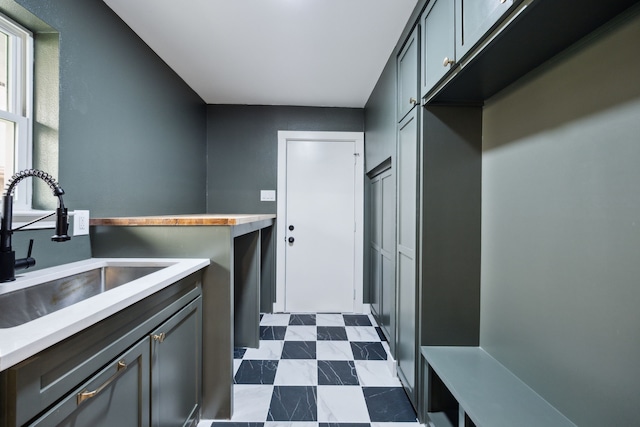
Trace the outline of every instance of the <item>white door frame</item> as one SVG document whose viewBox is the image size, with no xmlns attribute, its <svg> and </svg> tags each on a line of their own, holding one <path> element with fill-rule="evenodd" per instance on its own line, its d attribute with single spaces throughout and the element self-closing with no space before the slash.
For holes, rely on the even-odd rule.
<svg viewBox="0 0 640 427">
<path fill-rule="evenodd" d="M 354 312 L 362 313 L 364 308 L 363 301 L 363 256 L 364 234 L 364 132 L 321 132 L 299 131 L 278 131 L 277 201 L 276 242 L 276 300 L 273 306 L 274 312 L 283 312 L 285 308 L 285 287 L 286 247 L 285 243 L 286 233 L 285 215 L 286 209 L 287 143 L 298 141 L 330 141 L 355 143 L 356 151 L 355 155 L 356 163 L 355 202 L 355 239 L 354 272 L 355 289 Z"/>
</svg>

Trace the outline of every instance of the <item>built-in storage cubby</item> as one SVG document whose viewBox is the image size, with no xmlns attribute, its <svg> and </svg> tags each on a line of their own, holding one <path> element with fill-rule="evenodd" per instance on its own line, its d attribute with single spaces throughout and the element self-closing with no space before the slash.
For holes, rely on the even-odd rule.
<svg viewBox="0 0 640 427">
<path fill-rule="evenodd" d="M 380 112 L 401 101 L 404 82 L 400 64 L 394 93 L 387 67 L 369 104 L 375 123 L 366 123 L 376 137 L 381 134 L 380 127 L 397 129 L 395 145 L 389 149 L 395 156 L 397 184 L 396 335 L 394 356 L 397 361 L 398 375 L 417 410 L 421 422 L 436 426 L 509 426 L 544 425 L 603 424 L 581 411 L 574 390 L 590 376 L 588 366 L 580 376 L 571 371 L 573 358 L 553 354 L 556 348 L 568 348 L 552 334 L 541 333 L 552 345 L 540 354 L 531 351 L 538 339 L 521 339 L 517 328 L 497 323 L 505 318 L 521 325 L 523 318 L 540 320 L 540 315 L 520 317 L 511 304 L 515 294 L 520 308 L 533 309 L 532 302 L 520 300 L 529 293 L 532 280 L 519 281 L 518 272 L 532 271 L 525 266 L 504 262 L 495 256 L 495 236 L 510 243 L 499 249 L 527 247 L 528 239 L 516 239 L 511 247 L 511 229 L 492 205 L 497 200 L 508 204 L 512 198 L 492 194 L 507 187 L 497 185 L 499 175 L 522 178 L 511 164 L 506 143 L 529 140 L 529 129 L 546 135 L 536 140 L 547 142 L 549 104 L 556 103 L 551 93 L 578 70 L 588 66 L 587 73 L 612 81 L 616 72 L 596 62 L 605 49 L 598 43 L 639 10 L 637 0 L 582 1 L 578 11 L 570 0 L 420 0 L 395 50 L 399 65 L 417 28 L 421 28 L 420 52 L 421 108 L 403 111 L 398 122 L 380 119 Z M 609 107 L 628 102 L 636 93 L 625 84 L 601 84 L 595 79 L 576 82 L 568 93 L 602 107 L 603 128 L 615 128 L 621 113 L 609 116 Z M 519 126 L 526 131 L 496 145 L 515 120 L 499 122 L 505 107 L 512 105 L 540 128 Z M 633 417 L 625 398 L 608 398 L 608 408 L 624 408 L 628 411 L 619 419 Z M 481 297 L 481 252 L 491 269 Z M 619 377 L 601 378 L 612 389 L 623 383 L 621 369 L 612 370 Z M 570 120 L 572 128 L 584 127 L 574 116 L 559 119 L 553 134 Z M 604 94 L 610 88 L 625 94 L 609 105 Z M 620 42 L 608 63 L 621 63 L 623 46 Z M 572 136 L 564 131 L 555 139 L 568 143 Z M 579 393 L 597 403 L 599 396 L 588 391 Z M 576 63 L 584 47 L 593 54 Z M 574 107 L 586 124 L 592 117 Z M 520 231 L 529 227 L 526 218 L 517 222 Z M 557 153 L 536 147 L 553 160 Z M 547 399 L 568 415 L 571 421 L 544 400 Z M 606 408 L 588 411 L 590 415 L 608 412 Z M 506 270 L 509 274 L 498 289 L 497 284 Z M 543 95 L 530 91 L 543 84 Z M 566 384 L 541 372 L 569 380 Z M 627 33 L 624 46 L 637 34 Z M 608 183 L 607 173 L 595 177 Z M 374 281 L 377 294 L 384 285 Z M 420 349 L 428 349 L 424 359 L 419 355 Z M 555 318 L 564 327 L 565 316 Z M 537 254 L 542 245 L 526 253 Z M 587 321 L 578 331 L 589 330 Z M 480 313 L 484 315 L 481 335 Z M 521 159 L 531 170 L 536 167 Z M 544 302 L 556 306 L 555 299 Z M 543 330 L 540 324 L 530 330 Z M 573 351 L 583 344 L 579 339 Z M 582 254 L 586 260 L 594 254 Z M 607 355 L 601 360 L 614 360 Z"/>
<path fill-rule="evenodd" d="M 198 423 L 202 391 L 202 318 L 201 273 L 195 273 L 172 285 L 0 373 L 0 427 L 34 426 L 130 426 L 192 426 Z"/>
</svg>

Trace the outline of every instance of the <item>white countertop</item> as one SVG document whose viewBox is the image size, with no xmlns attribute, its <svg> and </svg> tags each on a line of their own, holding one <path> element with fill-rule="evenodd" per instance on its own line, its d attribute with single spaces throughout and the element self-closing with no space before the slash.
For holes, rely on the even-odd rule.
<svg viewBox="0 0 640 427">
<path fill-rule="evenodd" d="M 16 281 L 0 284 L 0 295 L 37 284 L 109 265 L 116 266 L 138 265 L 167 267 L 138 279 L 21 325 L 8 328 L 0 328 L 0 371 L 7 369 L 49 347 L 141 300 L 187 276 L 209 265 L 209 259 L 131 258 L 95 258 L 17 275 Z"/>
</svg>

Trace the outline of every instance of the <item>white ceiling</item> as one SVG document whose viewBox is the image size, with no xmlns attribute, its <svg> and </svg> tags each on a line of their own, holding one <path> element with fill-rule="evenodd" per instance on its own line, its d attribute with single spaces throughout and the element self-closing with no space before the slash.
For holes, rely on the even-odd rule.
<svg viewBox="0 0 640 427">
<path fill-rule="evenodd" d="M 209 104 L 295 105 L 315 106 L 363 107 L 367 100 L 415 5 L 416 0 L 104 0 L 139 36 Z"/>
</svg>

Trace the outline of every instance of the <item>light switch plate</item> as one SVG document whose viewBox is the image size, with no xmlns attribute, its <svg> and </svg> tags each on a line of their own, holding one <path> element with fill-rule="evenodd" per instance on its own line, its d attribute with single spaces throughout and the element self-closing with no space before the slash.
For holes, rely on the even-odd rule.
<svg viewBox="0 0 640 427">
<path fill-rule="evenodd" d="M 260 195 L 260 200 L 263 201 L 276 201 L 276 191 L 274 190 L 261 190 Z"/>
</svg>

